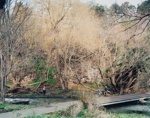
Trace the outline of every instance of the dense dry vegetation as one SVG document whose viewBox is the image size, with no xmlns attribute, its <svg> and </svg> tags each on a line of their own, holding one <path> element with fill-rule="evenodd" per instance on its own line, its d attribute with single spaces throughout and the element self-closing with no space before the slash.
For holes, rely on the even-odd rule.
<svg viewBox="0 0 150 118">
<path fill-rule="evenodd" d="M 0 48 L 2 52 L 1 65 L 1 70 L 3 75 L 9 83 L 8 85 L 11 89 L 24 87 L 27 88 L 31 88 L 35 91 L 44 84 L 48 85 L 52 87 L 57 87 L 61 86 L 62 90 L 65 91 L 69 88 L 77 88 L 75 87 L 71 87 L 71 84 L 81 85 L 91 90 L 97 90 L 99 85 L 102 89 L 104 85 L 108 85 L 113 93 L 117 93 L 122 94 L 130 91 L 135 92 L 142 86 L 148 87 L 150 74 L 149 69 L 150 48 L 149 29 L 146 17 L 142 19 L 136 19 L 127 15 L 121 16 L 119 13 L 112 10 L 105 13 L 104 10 L 98 12 L 100 6 L 96 6 L 90 7 L 86 4 L 81 3 L 75 0 L 70 1 L 66 0 L 61 1 L 57 0 L 36 0 L 28 6 L 21 3 L 16 3 L 14 9 L 9 11 L 9 14 L 5 13 L 2 16 L 1 21 L 2 21 L 0 30 L 1 46 Z M 85 83 L 95 84 L 97 86 L 89 86 Z M 141 14 L 135 13 L 137 15 Z"/>
</svg>

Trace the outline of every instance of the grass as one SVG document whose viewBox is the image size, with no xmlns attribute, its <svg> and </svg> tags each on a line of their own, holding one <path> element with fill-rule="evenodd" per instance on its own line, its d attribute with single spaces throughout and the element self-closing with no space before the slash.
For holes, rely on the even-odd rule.
<svg viewBox="0 0 150 118">
<path fill-rule="evenodd" d="M 57 79 L 49 78 L 37 78 L 35 79 L 31 82 L 28 84 L 31 85 L 34 87 L 37 87 L 42 81 L 42 83 L 46 82 L 50 84 L 51 85 L 53 85 L 57 83 L 59 81 Z"/>
<path fill-rule="evenodd" d="M 117 113 L 119 114 L 115 114 L 114 117 L 117 118 L 148 118 L 150 117 L 142 114 L 130 113 L 132 114 L 121 113 Z"/>
<path fill-rule="evenodd" d="M 17 110 L 26 109 L 33 108 L 35 106 L 31 105 L 20 105 L 12 104 L 8 104 L 0 103 L 0 109 L 3 109 L 3 112 L 5 112 Z"/>
<path fill-rule="evenodd" d="M 9 80 L 8 80 L 6 84 L 7 84 L 7 86 L 11 87 L 13 84 L 13 82 Z"/>
<path fill-rule="evenodd" d="M 84 85 L 89 87 L 97 89 L 99 87 L 94 83 L 84 83 Z"/>
<path fill-rule="evenodd" d="M 94 118 L 94 115 L 93 114 L 89 114 L 89 111 L 87 110 L 82 110 L 79 114 L 78 116 L 73 116 L 75 117 L 71 116 L 68 112 L 67 114 L 68 111 L 63 112 L 65 111 L 60 111 L 52 114 L 48 114 L 38 115 L 34 114 L 30 116 L 24 117 L 25 118 Z"/>
</svg>

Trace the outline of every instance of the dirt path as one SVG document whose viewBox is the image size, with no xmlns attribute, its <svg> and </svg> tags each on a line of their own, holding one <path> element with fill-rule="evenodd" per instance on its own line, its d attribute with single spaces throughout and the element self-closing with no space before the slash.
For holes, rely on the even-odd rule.
<svg viewBox="0 0 150 118">
<path fill-rule="evenodd" d="M 39 115 L 49 113 L 55 112 L 61 110 L 65 110 L 74 105 L 78 105 L 80 104 L 81 106 L 82 102 L 80 101 L 71 101 L 71 102 L 55 103 L 48 105 L 50 106 L 44 107 L 40 107 L 34 108 L 23 110 L 19 110 L 11 112 L 4 113 L 0 114 L 0 118 L 22 118 L 26 116 L 31 116 L 35 114 L 35 115 Z"/>
</svg>

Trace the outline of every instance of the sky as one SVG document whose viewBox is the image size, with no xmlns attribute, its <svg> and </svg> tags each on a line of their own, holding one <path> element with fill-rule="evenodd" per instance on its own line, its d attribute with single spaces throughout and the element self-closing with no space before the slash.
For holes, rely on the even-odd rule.
<svg viewBox="0 0 150 118">
<path fill-rule="evenodd" d="M 146 0 L 80 0 L 81 2 L 84 2 L 84 3 L 97 3 L 101 5 L 104 5 L 104 6 L 106 5 L 107 7 L 110 7 L 113 3 L 116 3 L 120 5 L 125 2 L 128 1 L 130 4 L 135 5 L 137 7 L 138 4 L 141 4 L 142 2 Z M 23 1 L 27 3 L 31 3 L 32 0 L 20 0 L 20 1 Z M 14 0 L 15 1 L 15 0 Z M 19 1 L 19 0 L 18 1 Z"/>
<path fill-rule="evenodd" d="M 142 1 L 145 1 L 143 0 L 82 0 L 80 1 L 87 2 L 92 2 L 97 3 L 103 5 L 107 5 L 105 6 L 110 7 L 113 3 L 117 2 L 116 3 L 120 5 L 125 2 L 127 1 L 131 4 L 137 6 L 139 3 L 140 5 Z"/>
<path fill-rule="evenodd" d="M 116 3 L 120 5 L 125 2 L 127 1 L 131 4 L 137 6 L 137 5 L 142 3 L 142 2 L 146 0 L 79 0 L 86 3 L 90 2 L 95 3 L 97 3 L 103 5 L 107 5 L 105 6 L 110 7 L 113 3 L 117 2 Z M 26 1 L 28 3 L 32 1 L 33 0 L 23 0 L 21 1 Z"/>
</svg>

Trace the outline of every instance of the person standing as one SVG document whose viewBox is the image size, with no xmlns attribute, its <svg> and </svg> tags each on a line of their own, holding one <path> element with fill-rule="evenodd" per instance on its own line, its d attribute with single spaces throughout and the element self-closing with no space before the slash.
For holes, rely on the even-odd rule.
<svg viewBox="0 0 150 118">
<path fill-rule="evenodd" d="M 44 85 L 42 89 L 43 91 L 44 96 L 46 93 L 46 86 Z"/>
<path fill-rule="evenodd" d="M 108 92 L 110 95 L 111 93 L 108 87 L 106 86 L 105 85 L 104 92 L 104 96 L 107 96 Z"/>
</svg>

